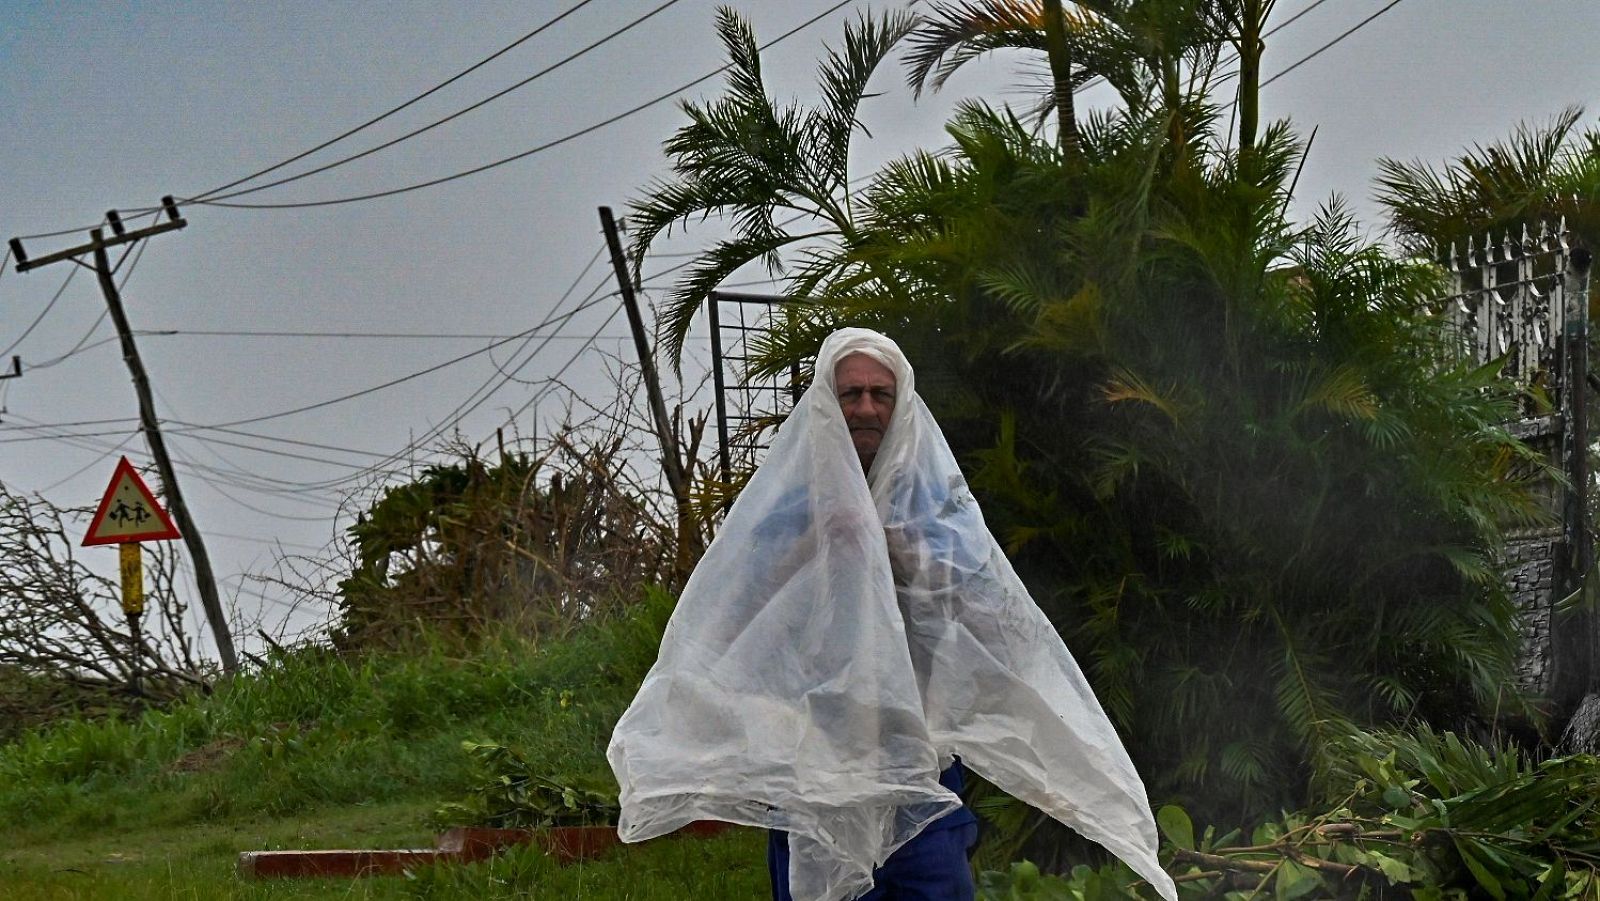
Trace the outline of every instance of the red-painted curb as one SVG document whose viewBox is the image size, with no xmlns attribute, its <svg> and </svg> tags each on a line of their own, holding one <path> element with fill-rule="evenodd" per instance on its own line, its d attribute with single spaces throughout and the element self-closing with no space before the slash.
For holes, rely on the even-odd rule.
<svg viewBox="0 0 1600 901">
<path fill-rule="evenodd" d="M 446 862 L 469 863 L 487 859 L 506 847 L 535 844 L 562 863 L 596 857 L 621 844 L 614 826 L 538 828 L 534 829 L 503 829 L 480 827 L 456 827 L 439 835 L 434 849 L 271 851 L 241 852 L 236 866 L 239 877 L 249 879 L 325 877 L 348 878 L 373 875 L 393 875 L 421 865 Z M 733 827 L 721 821 L 695 821 L 673 833 L 697 837 L 711 837 Z"/>
</svg>

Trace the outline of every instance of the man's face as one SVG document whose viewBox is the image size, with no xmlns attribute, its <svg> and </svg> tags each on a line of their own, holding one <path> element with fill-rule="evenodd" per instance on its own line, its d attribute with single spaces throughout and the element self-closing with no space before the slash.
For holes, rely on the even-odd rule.
<svg viewBox="0 0 1600 901">
<path fill-rule="evenodd" d="M 841 359 L 835 368 L 835 385 L 838 399 L 855 448 L 864 471 L 869 470 L 886 432 L 896 400 L 896 378 L 892 370 L 874 358 L 862 353 L 853 353 Z"/>
</svg>

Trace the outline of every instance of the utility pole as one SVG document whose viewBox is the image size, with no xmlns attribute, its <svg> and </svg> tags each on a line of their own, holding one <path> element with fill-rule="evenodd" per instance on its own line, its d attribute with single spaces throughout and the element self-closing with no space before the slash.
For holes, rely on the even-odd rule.
<svg viewBox="0 0 1600 901">
<path fill-rule="evenodd" d="M 85 265 L 78 257 L 92 252 L 95 270 L 111 317 L 118 333 L 124 358 L 132 377 L 139 403 L 140 421 L 165 488 L 167 503 L 190 554 L 195 570 L 198 592 L 213 633 L 225 672 L 230 674 L 238 670 L 238 660 L 217 589 L 208 554 L 199 531 L 183 499 L 175 471 L 159 428 L 148 378 L 135 344 L 106 251 L 110 247 L 128 244 L 162 233 L 187 227 L 170 195 L 161 200 L 168 220 L 145 228 L 128 231 L 114 210 L 106 215 L 114 235 L 107 239 L 99 227 L 90 231 L 90 243 L 29 261 L 18 238 L 10 242 L 18 273 L 62 261 Z"/>
<path fill-rule="evenodd" d="M 618 227 L 611 209 L 607 206 L 600 206 L 599 215 L 610 252 L 621 296 L 628 318 L 661 450 L 663 471 L 676 504 L 678 515 L 678 562 L 681 574 L 687 573 L 690 532 L 692 525 L 688 480 L 678 453 L 678 445 L 666 408 L 657 372 L 620 239 Z"/>
</svg>

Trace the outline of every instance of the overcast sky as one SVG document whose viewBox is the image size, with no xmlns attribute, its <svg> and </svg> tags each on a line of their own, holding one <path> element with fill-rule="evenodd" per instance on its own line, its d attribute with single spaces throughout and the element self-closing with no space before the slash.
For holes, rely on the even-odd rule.
<svg viewBox="0 0 1600 901">
<path fill-rule="evenodd" d="M 188 229 L 156 237 L 122 267 L 129 319 L 140 341 L 189 499 L 229 598 L 276 623 L 287 596 L 240 578 L 269 566 L 276 541 L 291 553 L 321 546 L 349 523 L 335 515 L 358 470 L 396 454 L 425 459 L 417 439 L 452 426 L 472 441 L 548 428 L 561 411 L 551 399 L 529 404 L 554 373 L 603 399 L 601 351 L 631 353 L 604 259 L 585 269 L 602 246 L 595 207 L 622 207 L 665 168 L 660 145 L 682 119 L 667 101 L 588 134 L 479 175 L 383 199 L 303 208 L 251 210 L 185 205 Z M 75 228 L 72 234 L 26 240 L 30 257 L 81 243 L 106 209 L 153 206 L 162 195 L 195 196 L 309 149 L 445 80 L 578 4 L 577 0 L 501 2 L 0 3 L 0 239 Z M 1600 4 L 1592 0 L 1327 0 L 1268 40 L 1266 77 L 1307 61 L 1263 90 L 1263 120 L 1289 116 L 1303 134 L 1318 129 L 1293 210 L 1303 217 L 1337 192 L 1376 228 L 1371 183 L 1378 157 L 1438 161 L 1574 105 L 1596 105 Z M 26 374 L 0 383 L 0 483 L 71 507 L 95 503 L 120 453 L 145 462 L 144 440 L 133 433 L 136 401 L 92 274 L 65 264 L 0 276 L 0 363 L 20 354 Z M 597 49 L 453 122 L 333 171 L 239 198 L 242 203 L 324 201 L 396 188 L 468 170 L 574 133 L 709 73 L 724 61 L 713 31 L 714 0 L 678 0 Z M 270 177 L 282 177 L 377 145 L 490 96 L 657 8 L 663 0 L 593 0 L 543 33 L 402 113 Z M 914 104 L 897 68 L 881 72 L 853 169 L 859 174 L 912 147 L 941 147 L 943 121 L 956 98 L 973 95 L 1023 104 L 1030 69 L 1020 57 L 995 57 L 956 77 L 944 93 Z M 769 87 L 781 96 L 807 97 L 823 41 L 836 42 L 846 16 L 894 4 L 849 2 L 764 55 Z M 601 299 L 565 321 L 547 344 L 511 342 L 420 377 L 301 413 L 277 415 L 396 380 L 530 329 L 591 295 Z M 838 0 L 735 2 L 765 41 L 833 7 Z M 469 336 L 380 338 L 196 334 L 261 331 Z M 708 227 L 674 240 L 665 252 L 693 250 L 716 234 Z M 1314 6 L 1314 0 L 1279 0 L 1274 24 Z M 1314 58 L 1307 56 L 1374 14 L 1378 16 Z M 182 429 L 257 419 L 230 432 Z M 646 266 L 647 275 L 682 261 L 666 256 Z M 689 90 L 689 97 L 715 93 L 716 79 Z M 703 334 L 688 353 L 706 354 Z"/>
</svg>

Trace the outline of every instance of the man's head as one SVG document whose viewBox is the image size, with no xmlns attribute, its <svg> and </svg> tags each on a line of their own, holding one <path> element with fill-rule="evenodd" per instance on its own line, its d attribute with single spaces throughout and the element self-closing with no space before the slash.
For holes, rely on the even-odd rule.
<svg viewBox="0 0 1600 901">
<path fill-rule="evenodd" d="M 887 431 L 897 398 L 897 378 L 892 370 L 868 354 L 857 352 L 843 356 L 835 366 L 834 381 L 836 395 L 864 472 L 869 471 Z"/>
</svg>

